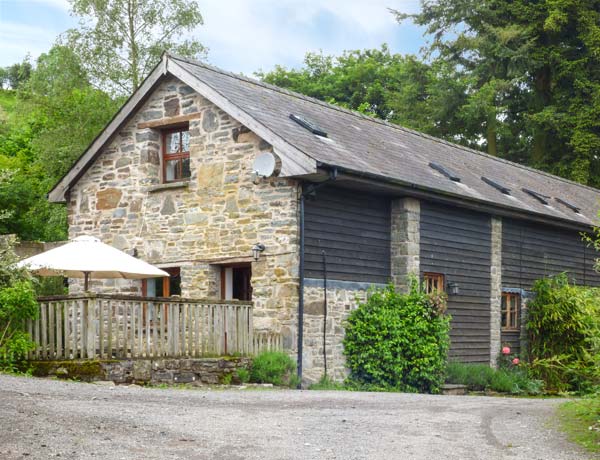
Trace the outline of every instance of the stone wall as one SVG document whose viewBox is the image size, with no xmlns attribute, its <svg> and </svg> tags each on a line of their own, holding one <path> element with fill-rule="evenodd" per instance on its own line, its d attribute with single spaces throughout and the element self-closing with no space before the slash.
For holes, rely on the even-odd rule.
<svg viewBox="0 0 600 460">
<path fill-rule="evenodd" d="M 359 301 L 365 301 L 370 284 L 330 280 L 328 281 L 327 298 L 326 347 L 327 354 L 328 376 L 337 381 L 343 381 L 348 374 L 343 353 L 343 340 L 345 333 L 343 325 L 352 310 L 356 308 Z M 324 370 L 323 338 L 324 320 L 324 293 L 323 280 L 307 279 L 305 283 L 304 295 L 305 299 L 304 318 L 303 378 L 310 382 L 316 382 L 322 377 Z"/>
<path fill-rule="evenodd" d="M 399 289 L 406 290 L 408 286 L 408 280 L 410 276 L 419 276 L 420 266 L 420 200 L 413 198 L 399 198 L 392 200 L 391 206 L 391 275 L 392 281 Z"/>
<path fill-rule="evenodd" d="M 490 314 L 490 364 L 493 368 L 497 366 L 497 360 L 501 350 L 501 310 L 502 288 L 502 220 L 498 217 L 491 217 L 491 269 Z"/>
<path fill-rule="evenodd" d="M 69 239 L 82 234 L 91 234 L 120 249 L 132 252 L 135 248 L 140 258 L 160 267 L 181 267 L 182 297 L 213 298 L 220 295 L 220 264 L 230 262 L 251 262 L 255 329 L 283 333 L 286 347 L 292 349 L 295 345 L 298 275 L 297 181 L 289 179 L 272 178 L 254 181 L 251 165 L 257 154 L 272 147 L 235 120 L 184 84 L 173 78 L 161 83 L 153 94 L 118 133 L 72 189 L 68 201 Z M 184 115 L 189 116 L 191 178 L 185 183 L 161 184 L 160 131 L 140 124 Z M 94 280 L 90 288 L 97 292 L 140 293 L 141 282 Z M 252 260 L 251 247 L 259 241 L 267 247 L 257 262 Z M 72 290 L 80 289 L 81 284 L 73 279 Z"/>
<path fill-rule="evenodd" d="M 118 384 L 128 383 L 155 384 L 188 384 L 201 385 L 226 383 L 230 378 L 232 383 L 239 383 L 236 372 L 240 368 L 248 368 L 250 364 L 250 358 L 239 358 L 227 357 L 225 358 L 168 359 L 146 359 L 62 361 L 34 361 L 30 362 L 34 375 L 42 377 L 49 376 L 77 379 L 85 381 L 111 381 Z"/>
</svg>

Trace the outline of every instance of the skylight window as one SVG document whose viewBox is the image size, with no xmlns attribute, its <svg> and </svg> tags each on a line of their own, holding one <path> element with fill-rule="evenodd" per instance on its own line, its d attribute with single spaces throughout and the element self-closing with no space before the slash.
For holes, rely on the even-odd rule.
<svg viewBox="0 0 600 460">
<path fill-rule="evenodd" d="M 502 193 L 506 195 L 510 195 L 510 189 L 482 175 L 481 180 L 487 184 L 498 190 Z"/>
<path fill-rule="evenodd" d="M 574 205 L 568 202 L 567 201 L 557 197 L 555 197 L 555 200 L 560 203 L 572 210 L 574 212 L 579 214 L 581 210 L 581 209 Z"/>
<path fill-rule="evenodd" d="M 290 114 L 290 118 L 295 122 L 317 136 L 328 137 L 328 133 L 320 128 L 315 124 L 303 117 L 295 114 Z"/>
<path fill-rule="evenodd" d="M 534 198 L 544 205 L 549 205 L 548 201 L 547 201 L 550 197 L 526 188 L 522 188 L 522 191 L 526 193 Z"/>
<path fill-rule="evenodd" d="M 461 182 L 461 179 L 457 175 L 453 173 L 443 166 L 438 164 L 439 163 L 430 162 L 429 165 L 431 168 L 441 173 L 442 174 L 446 177 L 455 182 Z"/>
</svg>

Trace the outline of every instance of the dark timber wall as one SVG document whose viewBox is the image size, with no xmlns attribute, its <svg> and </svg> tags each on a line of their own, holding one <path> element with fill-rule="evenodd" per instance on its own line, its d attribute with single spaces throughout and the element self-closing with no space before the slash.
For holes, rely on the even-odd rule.
<svg viewBox="0 0 600 460">
<path fill-rule="evenodd" d="M 594 271 L 594 264 L 597 254 L 595 250 L 586 246 L 579 232 L 531 223 L 519 220 L 504 218 L 503 222 L 502 249 L 502 282 L 503 288 L 515 288 L 529 290 L 537 279 L 566 272 L 570 279 L 578 284 L 594 286 L 600 286 L 600 275 Z M 518 353 L 520 349 L 519 332 L 502 332 L 501 336 L 502 343 L 510 346 L 514 352 Z"/>
<path fill-rule="evenodd" d="M 519 288 L 527 290 L 531 288 L 534 281 L 545 276 L 555 275 L 562 272 L 567 272 L 568 276 L 578 284 L 594 286 L 600 286 L 600 275 L 594 271 L 594 261 L 598 256 L 595 250 L 588 248 L 577 231 L 566 230 L 512 219 L 503 219 L 502 270 L 502 282 L 504 288 Z"/>
<path fill-rule="evenodd" d="M 323 278 L 322 250 L 326 251 L 327 257 L 328 279 L 380 283 L 388 283 L 390 278 L 390 199 L 362 192 L 330 187 L 324 187 L 317 190 L 316 200 L 305 201 L 305 277 L 310 278 Z"/>
<path fill-rule="evenodd" d="M 488 363 L 490 354 L 490 302 L 491 224 L 490 217 L 483 214 L 422 201 L 421 205 L 420 266 L 422 272 L 444 273 L 446 282 L 455 282 L 459 284 L 460 295 L 448 295 L 448 309 L 452 317 L 450 358 L 466 362 L 477 362 Z"/>
</svg>

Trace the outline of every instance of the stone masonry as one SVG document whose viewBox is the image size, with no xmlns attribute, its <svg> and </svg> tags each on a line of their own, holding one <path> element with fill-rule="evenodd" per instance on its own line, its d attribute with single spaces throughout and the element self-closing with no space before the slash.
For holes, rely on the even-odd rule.
<svg viewBox="0 0 600 460">
<path fill-rule="evenodd" d="M 498 217 L 491 217 L 491 280 L 490 303 L 490 364 L 493 368 L 497 366 L 497 360 L 501 350 L 501 310 L 502 288 L 502 275 L 501 271 L 502 265 L 502 220 Z"/>
<path fill-rule="evenodd" d="M 408 286 L 408 280 L 411 275 L 419 277 L 420 263 L 420 200 L 413 198 L 400 198 L 391 201 L 391 267 L 392 281 L 398 288 L 406 290 Z"/>
<path fill-rule="evenodd" d="M 252 161 L 261 150 L 270 150 L 271 146 L 186 85 L 173 78 L 161 83 L 151 96 L 104 149 L 93 164 L 71 190 L 68 200 L 69 239 L 85 234 L 97 236 L 104 242 L 126 251 L 136 250 L 139 258 L 162 267 L 181 267 L 182 297 L 215 298 L 220 294 L 220 264 L 231 262 L 252 262 L 252 277 L 255 329 L 283 333 L 285 347 L 294 352 L 298 293 L 298 241 L 297 208 L 298 183 L 292 179 L 273 178 L 253 182 Z M 163 120 L 189 114 L 191 176 L 189 181 L 173 184 L 161 184 L 161 129 L 139 127 L 140 123 Z M 140 293 L 141 281 L 94 280 L 91 288 L 96 291 Z M 251 247 L 259 241 L 267 248 L 256 263 L 251 256 Z M 74 282 L 73 291 L 81 287 Z"/>
</svg>

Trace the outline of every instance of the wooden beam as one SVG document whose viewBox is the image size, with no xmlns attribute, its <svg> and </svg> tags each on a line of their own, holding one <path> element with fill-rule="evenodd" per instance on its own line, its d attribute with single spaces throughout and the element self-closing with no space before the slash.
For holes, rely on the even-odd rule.
<svg viewBox="0 0 600 460">
<path fill-rule="evenodd" d="M 201 117 L 201 112 L 171 117 L 150 121 L 138 123 L 137 127 L 138 129 L 153 128 L 159 128 L 168 127 L 184 123 L 189 121 L 193 119 L 197 119 Z"/>
</svg>

